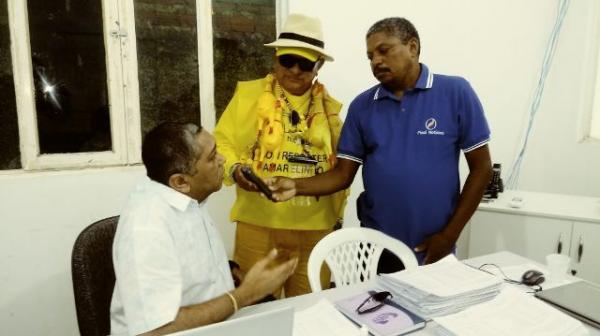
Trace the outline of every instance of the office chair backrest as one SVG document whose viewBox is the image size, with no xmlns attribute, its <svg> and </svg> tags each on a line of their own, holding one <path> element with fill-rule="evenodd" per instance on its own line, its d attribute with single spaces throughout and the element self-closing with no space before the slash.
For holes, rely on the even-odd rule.
<svg viewBox="0 0 600 336">
<path fill-rule="evenodd" d="M 112 259 L 112 245 L 119 217 L 113 216 L 96 222 L 90 225 L 80 233 L 74 244 L 72 255 L 72 277 L 79 330 L 82 336 L 108 335 L 110 331 L 110 307 L 112 294 L 115 283 L 115 277 Z"/>
<path fill-rule="evenodd" d="M 403 243 L 379 231 L 367 228 L 358 227 L 354 228 L 346 228 L 334 231 L 319 241 L 310 254 L 307 270 L 310 285 L 313 292 L 321 291 L 320 272 L 324 260 L 331 271 L 336 287 L 341 287 L 367 281 L 376 274 L 378 262 L 383 249 L 387 249 L 398 257 L 403 263 L 406 269 L 417 267 L 418 263 L 414 253 Z"/>
</svg>

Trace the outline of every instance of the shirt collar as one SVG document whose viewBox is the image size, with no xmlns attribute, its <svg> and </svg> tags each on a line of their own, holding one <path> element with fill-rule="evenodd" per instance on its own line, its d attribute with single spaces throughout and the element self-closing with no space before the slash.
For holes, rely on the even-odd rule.
<svg viewBox="0 0 600 336">
<path fill-rule="evenodd" d="M 419 62 L 421 69 L 420 74 L 415 85 L 415 89 L 430 89 L 433 85 L 433 81 L 434 77 L 432 72 L 428 68 L 425 64 Z M 379 84 L 374 95 L 374 100 L 376 100 L 387 97 L 392 99 L 399 100 L 396 96 L 380 84 Z"/>
<path fill-rule="evenodd" d="M 192 203 L 197 201 L 188 196 L 169 187 L 165 185 L 152 180 L 147 178 L 145 185 L 148 190 L 152 192 L 156 192 L 158 194 L 170 205 L 178 210 L 183 211 Z M 202 204 L 206 203 L 204 201 Z"/>
<path fill-rule="evenodd" d="M 421 72 L 417 81 L 415 85 L 415 88 L 422 89 L 430 89 L 433 85 L 433 81 L 434 77 L 433 74 L 424 63 L 420 63 L 421 68 Z"/>
</svg>

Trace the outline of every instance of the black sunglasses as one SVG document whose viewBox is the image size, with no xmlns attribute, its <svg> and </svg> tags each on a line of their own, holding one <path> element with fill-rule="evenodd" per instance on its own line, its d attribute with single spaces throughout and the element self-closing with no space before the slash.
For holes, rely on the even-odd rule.
<svg viewBox="0 0 600 336">
<path fill-rule="evenodd" d="M 371 312 L 376 310 L 380 308 L 384 305 L 384 301 L 388 298 L 393 296 L 389 291 L 384 291 L 380 292 L 376 292 L 372 294 L 355 309 L 358 314 L 363 314 Z"/>
<path fill-rule="evenodd" d="M 295 64 L 299 64 L 298 65 L 301 70 L 305 72 L 312 71 L 315 67 L 315 66 L 318 61 L 313 62 L 303 57 L 287 54 L 284 55 L 278 56 L 278 60 L 279 64 L 286 68 L 291 69 Z"/>
</svg>

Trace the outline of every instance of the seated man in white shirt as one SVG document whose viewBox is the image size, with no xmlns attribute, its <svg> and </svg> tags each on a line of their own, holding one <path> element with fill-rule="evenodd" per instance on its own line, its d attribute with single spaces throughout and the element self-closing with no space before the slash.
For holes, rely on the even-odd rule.
<svg viewBox="0 0 600 336">
<path fill-rule="evenodd" d="M 276 290 L 295 270 L 297 259 L 292 259 L 278 264 L 274 262 L 277 254 L 275 249 L 250 269 L 239 287 L 234 289 L 225 249 L 215 226 L 206 209 L 206 199 L 212 193 L 220 189 L 222 184 L 224 158 L 216 150 L 215 140 L 208 132 L 192 124 L 165 123 L 158 126 L 146 135 L 142 150 L 142 155 L 149 179 L 140 183 L 132 193 L 121 215 L 113 245 L 113 259 L 116 277 L 116 282 L 111 304 L 111 335 L 161 335 L 221 321 L 227 318 L 239 308 L 257 301 Z"/>
</svg>

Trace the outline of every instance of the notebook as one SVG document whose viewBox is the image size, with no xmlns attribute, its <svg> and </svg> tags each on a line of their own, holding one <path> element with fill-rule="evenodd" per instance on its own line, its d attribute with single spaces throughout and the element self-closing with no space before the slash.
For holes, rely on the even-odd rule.
<svg viewBox="0 0 600 336">
<path fill-rule="evenodd" d="M 382 307 L 374 311 L 362 314 L 356 313 L 356 308 L 375 291 L 370 291 L 345 299 L 335 302 L 336 308 L 358 325 L 366 325 L 370 333 L 376 336 L 393 336 L 402 335 L 421 328 L 425 327 L 425 320 L 402 307 L 389 299 L 386 299 Z"/>
<path fill-rule="evenodd" d="M 172 334 L 174 336 L 216 336 L 233 335 L 256 336 L 293 336 L 293 324 L 294 310 L 291 306 L 283 308 L 234 318 L 221 322 Z"/>
<path fill-rule="evenodd" d="M 537 297 L 555 306 L 570 315 L 597 328 L 600 328 L 600 287 L 584 281 L 581 281 L 545 290 L 535 293 Z"/>
</svg>

